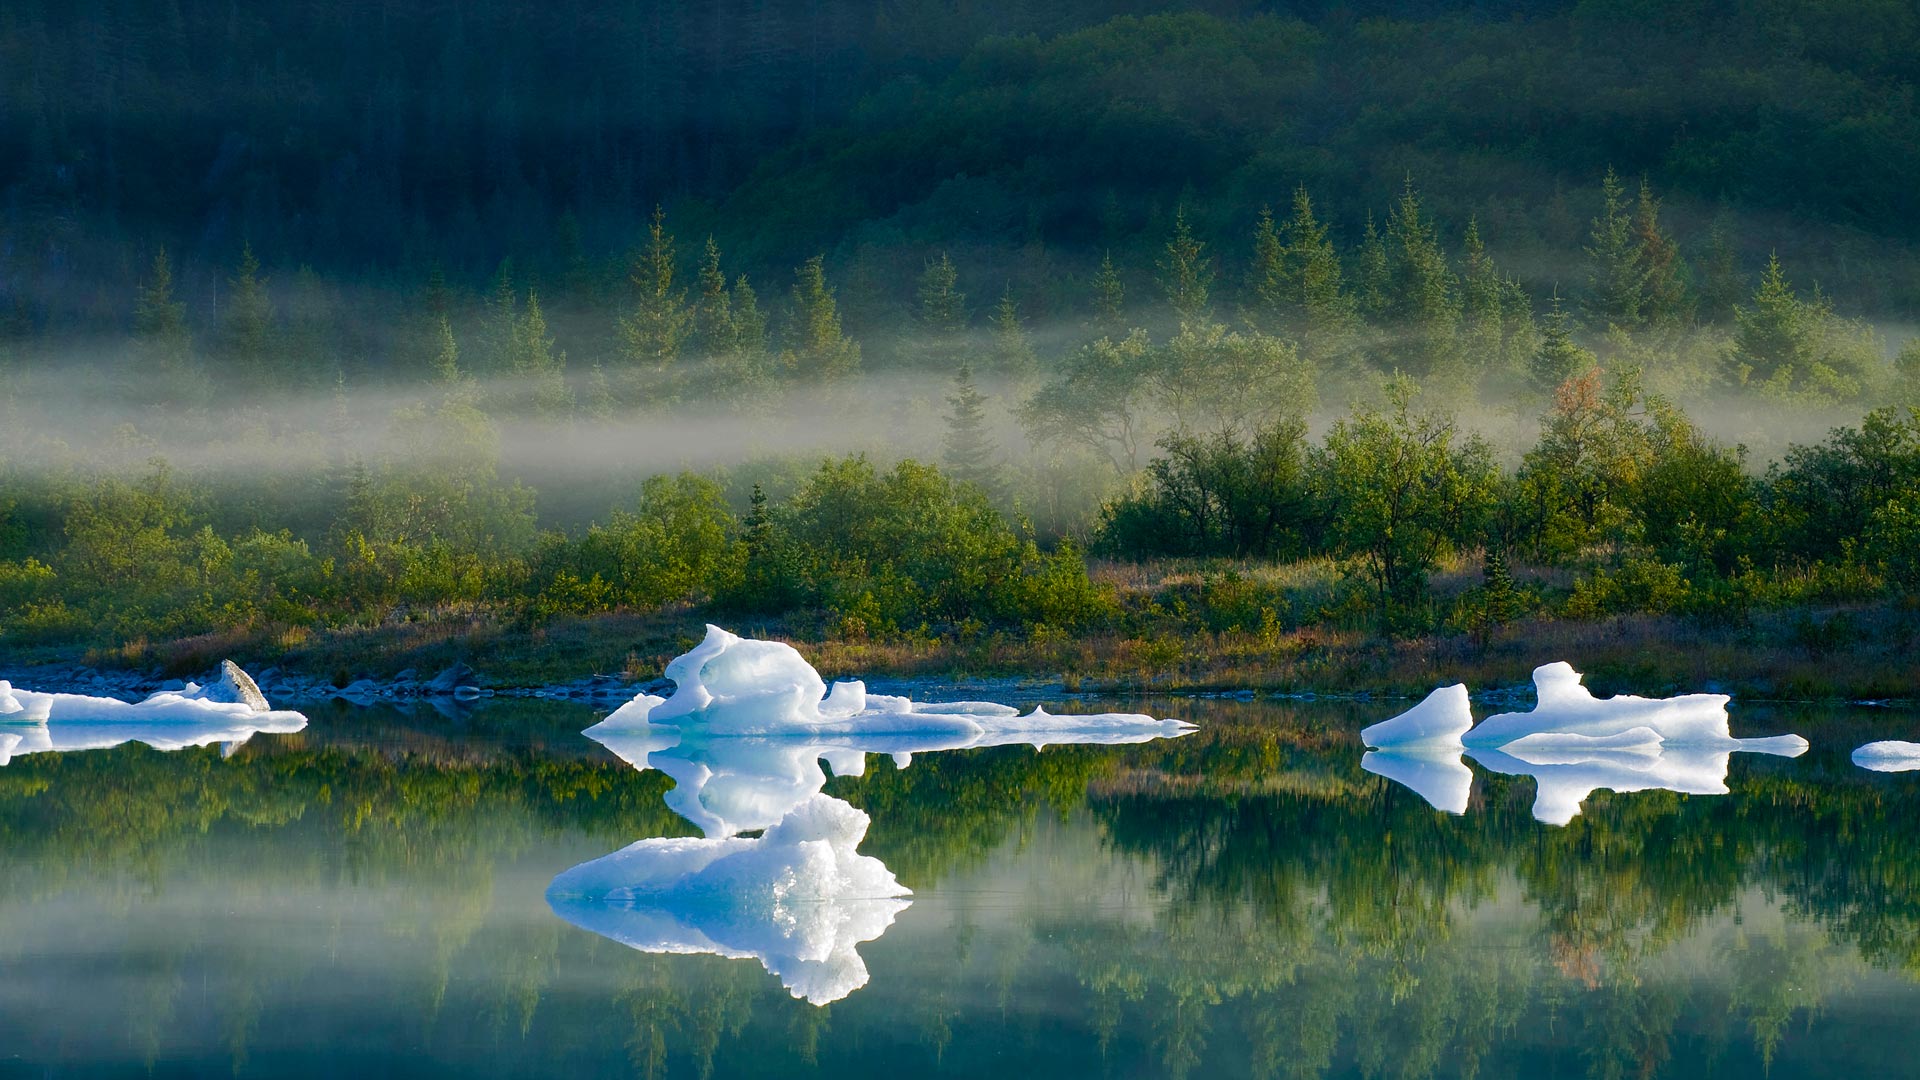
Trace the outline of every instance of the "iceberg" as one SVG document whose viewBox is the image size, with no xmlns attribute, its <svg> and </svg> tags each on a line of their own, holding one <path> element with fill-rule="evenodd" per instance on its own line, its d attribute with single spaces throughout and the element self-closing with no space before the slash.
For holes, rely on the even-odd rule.
<svg viewBox="0 0 1920 1080">
<path fill-rule="evenodd" d="M 1468 809 L 1473 778 L 1472 770 L 1463 762 L 1459 749 L 1409 747 L 1384 750 L 1370 750 L 1362 756 L 1361 764 L 1363 769 L 1409 788 L 1436 809 L 1450 814 L 1464 815 Z"/>
<path fill-rule="evenodd" d="M 1415 707 L 1395 717 L 1369 726 L 1360 733 L 1364 744 L 1371 748 L 1431 747 L 1459 749 L 1463 745 L 1462 737 L 1473 725 L 1468 693 L 1464 683 L 1437 688 Z"/>
<path fill-rule="evenodd" d="M 1726 707 L 1730 699 L 1723 694 L 1693 694 L 1665 699 L 1650 699 L 1627 695 L 1598 700 L 1582 683 L 1582 676 L 1564 661 L 1538 667 L 1532 674 L 1537 694 L 1537 707 L 1528 712 L 1493 715 L 1463 735 L 1462 742 L 1471 748 L 1501 748 L 1527 737 L 1543 734 L 1603 739 L 1625 736 L 1642 728 L 1652 732 L 1666 746 L 1739 749 L 1775 754 L 1807 749 L 1806 740 L 1794 734 L 1766 739 L 1736 739 L 1731 735 Z"/>
<path fill-rule="evenodd" d="M 986 702 L 918 703 L 903 697 L 869 694 L 861 681 L 838 681 L 831 690 L 794 647 L 784 643 L 743 638 L 709 624 L 703 642 L 667 665 L 666 675 L 677 687 L 668 699 L 642 693 L 587 731 L 604 733 L 643 726 L 667 726 L 711 736 L 910 735 L 966 741 L 938 749 L 980 744 L 981 739 L 1044 743 L 1069 741 L 1054 735 L 1135 735 L 1150 739 L 1193 729 L 1193 724 L 1129 714 L 1055 718 L 1038 709 L 1024 718 L 1009 707 Z"/>
<path fill-rule="evenodd" d="M 647 953 L 709 953 L 735 959 L 755 958 L 796 997 L 819 1006 L 843 998 L 869 981 L 868 971 L 855 946 L 880 937 L 909 903 L 910 893 L 878 859 L 856 853 L 870 821 L 867 815 L 843 801 L 817 794 L 805 798 L 759 838 L 649 839 L 560 873 L 546 892 L 550 907 L 562 919 Z"/>
<path fill-rule="evenodd" d="M 1852 751 L 1851 760 L 1856 766 L 1873 771 L 1886 773 L 1910 771 L 1920 769 L 1920 743 L 1892 740 L 1864 744 Z"/>
<path fill-rule="evenodd" d="M 99 749 L 136 741 L 164 751 L 219 743 L 227 755 L 257 733 L 290 733 L 304 729 L 308 719 L 299 712 L 273 710 L 252 679 L 232 661 L 223 661 L 219 677 L 204 687 L 189 682 L 180 690 L 161 691 L 137 702 L 75 694 L 23 691 L 0 680 L 0 766 L 21 754 Z"/>
</svg>

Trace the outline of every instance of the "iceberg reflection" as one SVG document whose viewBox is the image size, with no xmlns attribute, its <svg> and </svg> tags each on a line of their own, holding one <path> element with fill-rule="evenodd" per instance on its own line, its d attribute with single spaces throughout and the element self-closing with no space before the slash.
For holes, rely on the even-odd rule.
<svg viewBox="0 0 1920 1080">
<path fill-rule="evenodd" d="M 15 688 L 7 681 L 0 681 L 0 766 L 21 755 L 111 748 L 129 742 L 140 742 L 163 752 L 219 743 L 227 756 L 257 733 L 291 733 L 304 729 L 308 720 L 300 712 L 272 710 L 250 677 L 231 661 L 223 661 L 219 678 L 204 687 L 189 682 L 180 690 L 162 691 L 137 702 L 75 694 L 34 692 Z"/>
<path fill-rule="evenodd" d="M 646 952 L 699 953 L 758 960 L 796 996 L 818 1005 L 840 999 L 866 983 L 867 971 L 854 946 L 878 938 L 910 903 L 908 891 L 878 859 L 856 852 L 870 819 L 850 804 L 822 793 L 829 775 L 861 775 L 869 753 L 885 754 L 905 769 L 916 754 L 1016 744 L 1135 743 L 1187 734 L 1195 725 L 1134 714 L 1058 716 L 987 702 L 926 703 L 868 692 L 860 681 L 837 682 L 830 688 L 796 650 L 782 643 L 744 639 L 710 625 L 704 642 L 666 667 L 677 688 L 670 698 L 640 694 L 584 733 L 636 768 L 659 770 L 675 780 L 665 804 L 704 832 L 705 839 L 647 839 L 559 874 L 546 893 L 554 913 L 576 925 Z M 759 838 L 737 835 L 764 828 Z"/>
</svg>

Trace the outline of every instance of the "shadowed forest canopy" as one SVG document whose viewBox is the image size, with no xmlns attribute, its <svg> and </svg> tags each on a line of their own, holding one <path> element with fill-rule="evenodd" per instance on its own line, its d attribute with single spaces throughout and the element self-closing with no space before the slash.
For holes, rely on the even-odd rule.
<svg viewBox="0 0 1920 1080">
<path fill-rule="evenodd" d="M 965 249 L 973 272 L 1036 294 L 1060 257 L 1092 265 L 1101 249 L 1151 249 L 1181 199 L 1206 239 L 1240 238 L 1256 209 L 1305 183 L 1344 243 L 1415 174 L 1436 213 L 1456 226 L 1475 214 L 1488 242 L 1531 284 L 1568 279 L 1588 224 L 1581 196 L 1610 165 L 1626 177 L 1653 176 L 1683 226 L 1721 207 L 1775 227 L 1746 239 L 1752 258 L 1776 248 L 1855 310 L 1910 313 L 1916 303 L 1910 244 L 1920 237 L 1920 14 L 1901 0 L 1688 3 L 1318 3 L 867 0 L 521 4 L 348 2 L 317 5 L 19 0 L 0 21 L 0 289 L 17 324 L 118 323 L 124 294 L 164 245 L 195 311 L 212 308 L 243 242 L 272 270 L 308 266 L 323 278 L 383 279 L 437 265 L 478 287 L 502 257 L 514 256 L 554 293 L 609 287 L 657 201 L 669 204 L 689 237 L 714 232 L 739 268 L 765 280 L 826 249 L 832 269 L 859 255 L 876 285 L 849 289 L 856 324 L 911 303 L 911 276 L 931 248 Z"/>
</svg>

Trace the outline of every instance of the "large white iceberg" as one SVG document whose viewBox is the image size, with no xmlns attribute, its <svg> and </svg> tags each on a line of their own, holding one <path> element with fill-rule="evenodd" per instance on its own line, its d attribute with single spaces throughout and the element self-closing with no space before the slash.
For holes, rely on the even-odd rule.
<svg viewBox="0 0 1920 1080">
<path fill-rule="evenodd" d="M 1599 700 L 1582 683 L 1582 676 L 1564 661 L 1538 667 L 1533 674 L 1537 695 L 1537 706 L 1529 712 L 1499 714 L 1486 719 L 1461 737 L 1467 747 L 1498 748 L 1537 734 L 1599 738 L 1619 737 L 1643 728 L 1652 731 L 1666 747 L 1721 747 L 1772 753 L 1806 749 L 1806 740 L 1794 734 L 1766 739 L 1735 739 L 1730 732 L 1726 694 L 1690 694 L 1664 700 L 1625 695 Z"/>
<path fill-rule="evenodd" d="M 1910 771 L 1920 769 L 1920 743 L 1892 740 L 1866 743 L 1852 751 L 1851 760 L 1856 766 L 1873 771 L 1886 773 Z"/>
<path fill-rule="evenodd" d="M 756 959 L 796 997 L 818 1005 L 838 1000 L 868 982 L 868 972 L 855 946 L 879 937 L 908 904 L 909 892 L 878 859 L 856 853 L 870 821 L 865 813 L 840 800 L 817 794 L 803 800 L 760 837 L 649 839 L 560 873 L 546 892 L 550 905 L 565 920 L 645 952 L 696 953 Z"/>
<path fill-rule="evenodd" d="M 987 702 L 920 703 L 901 697 L 869 694 L 861 681 L 837 682 L 830 692 L 816 671 L 790 644 L 742 638 L 710 624 L 703 642 L 667 665 L 666 674 L 677 686 L 671 698 L 640 694 L 589 730 L 590 735 L 657 725 L 713 736 L 882 735 L 899 734 L 961 740 L 940 749 L 979 744 L 982 738 L 1036 743 L 1060 742 L 1069 734 L 1136 735 L 1150 739 L 1192 730 L 1193 724 L 1129 714 L 1055 718 L 1039 710 L 1023 718 L 1012 708 Z"/>
<path fill-rule="evenodd" d="M 189 682 L 180 690 L 162 691 L 137 702 L 83 695 L 26 691 L 0 680 L 0 766 L 21 754 L 99 749 L 135 740 L 163 751 L 220 743 L 228 754 L 256 733 L 292 733 L 305 727 L 308 719 L 299 712 L 273 710 L 250 677 L 231 661 L 223 661 L 220 676 L 204 687 Z"/>
</svg>

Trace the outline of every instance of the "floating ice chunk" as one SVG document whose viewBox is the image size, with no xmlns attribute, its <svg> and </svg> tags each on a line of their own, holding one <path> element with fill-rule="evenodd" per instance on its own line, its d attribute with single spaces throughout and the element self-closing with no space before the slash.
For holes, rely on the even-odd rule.
<svg viewBox="0 0 1920 1080">
<path fill-rule="evenodd" d="M 298 730 L 307 720 L 298 712 L 274 712 L 251 678 L 232 661 L 223 661 L 219 677 L 205 688 L 189 682 L 177 690 L 163 690 L 135 703 L 113 698 L 61 693 L 50 694 L 16 690 L 4 682 L 0 686 L 0 723 L 110 724 L 138 726 L 154 724 L 214 724 L 224 720 L 230 727 L 245 727 L 250 720 L 266 717 L 253 725 L 256 730 Z"/>
<path fill-rule="evenodd" d="M 1436 746 L 1407 746 L 1384 750 L 1370 750 L 1361 759 L 1362 768 L 1409 788 L 1437 810 L 1457 815 L 1465 814 L 1470 800 L 1473 775 L 1471 769 L 1462 761 L 1460 750 Z"/>
<path fill-rule="evenodd" d="M 709 953 L 725 957 L 758 959 L 794 996 L 818 1005 L 841 999 L 867 982 L 869 974 L 855 946 L 880 936 L 909 904 L 909 892 L 879 860 L 856 853 L 870 821 L 866 814 L 840 800 L 814 794 L 758 838 L 650 839 L 560 873 L 546 892 L 551 908 L 563 919 L 644 952 Z"/>
<path fill-rule="evenodd" d="M 1464 683 L 1435 689 L 1417 705 L 1401 714 L 1363 729 L 1361 735 L 1364 745 L 1375 748 L 1390 748 L 1424 746 L 1459 749 L 1462 745 L 1462 737 L 1473 725 L 1468 693 Z"/>
<path fill-rule="evenodd" d="M 1852 751 L 1851 760 L 1856 766 L 1873 771 L 1886 773 L 1910 771 L 1920 769 L 1920 743 L 1892 740 L 1864 744 Z"/>
<path fill-rule="evenodd" d="M 1619 735 L 1637 728 L 1651 729 L 1667 746 L 1720 747 L 1779 752 L 1731 737 L 1726 707 L 1730 698 L 1720 694 L 1694 694 L 1665 699 L 1650 699 L 1627 695 L 1598 700 L 1581 683 L 1582 676 L 1566 663 L 1560 662 L 1538 667 L 1533 674 L 1538 701 L 1531 712 L 1499 714 L 1488 718 L 1463 736 L 1466 747 L 1502 747 L 1523 737 L 1545 732 L 1601 738 Z M 1803 750 L 1806 742 L 1797 736 L 1782 736 L 1775 747 L 1786 747 L 1796 740 Z"/>
<path fill-rule="evenodd" d="M 702 643 L 671 662 L 665 672 L 677 687 L 669 699 L 641 694 L 586 732 L 591 736 L 647 726 L 669 726 L 708 737 L 907 735 L 934 740 L 939 745 L 903 747 L 906 752 L 1019 742 L 1093 741 L 1050 737 L 1052 733 L 1150 738 L 1193 728 L 1179 722 L 1122 714 L 1087 717 L 1052 717 L 1040 710 L 1021 718 L 1014 708 L 989 702 L 917 703 L 903 697 L 868 693 L 862 681 L 837 681 L 830 694 L 817 672 L 789 644 L 741 638 L 711 624 Z"/>
</svg>

